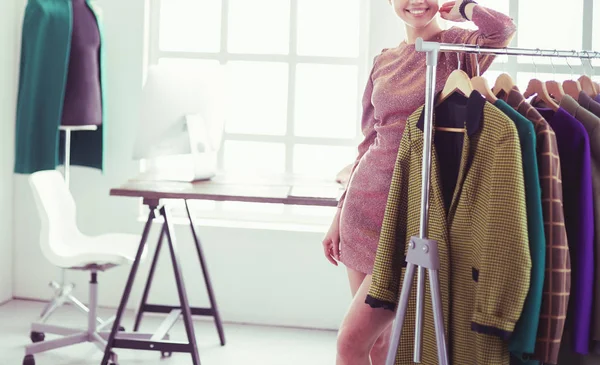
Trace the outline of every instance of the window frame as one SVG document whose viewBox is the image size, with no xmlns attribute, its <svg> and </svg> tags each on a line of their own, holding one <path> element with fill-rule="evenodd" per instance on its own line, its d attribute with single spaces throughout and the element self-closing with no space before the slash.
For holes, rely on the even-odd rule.
<svg viewBox="0 0 600 365">
<path fill-rule="evenodd" d="M 285 135 L 246 134 L 223 132 L 223 145 L 228 141 L 261 142 L 275 142 L 285 144 L 285 176 L 293 176 L 294 162 L 294 145 L 303 145 L 355 147 L 363 139 L 360 123 L 362 107 L 360 102 L 372 63 L 369 59 L 369 0 L 359 0 L 359 44 L 357 57 L 304 56 L 296 54 L 298 24 L 297 19 L 299 0 L 290 0 L 289 53 L 285 55 L 277 54 L 251 54 L 229 53 L 227 49 L 228 35 L 228 12 L 231 0 L 222 0 L 221 19 L 220 49 L 218 53 L 202 52 L 184 52 L 164 51 L 160 49 L 160 10 L 161 2 L 170 0 L 146 0 L 146 51 L 144 57 L 144 79 L 148 67 L 158 64 L 161 58 L 214 60 L 223 65 L 230 61 L 285 62 L 288 66 L 288 87 L 286 131 Z M 351 138 L 294 137 L 295 110 L 296 70 L 298 64 L 352 65 L 357 67 L 355 137 Z M 321 215 L 296 214 L 296 207 L 284 205 L 280 213 L 256 213 L 248 211 L 233 211 L 224 207 L 224 202 L 215 202 L 214 209 L 194 209 L 193 214 L 200 219 L 220 221 L 251 221 L 263 223 L 268 222 L 283 225 L 322 226 L 328 223 L 336 208 L 315 207 L 315 211 L 321 210 Z M 168 201 L 175 218 L 185 218 L 187 213 L 182 202 Z M 224 147 L 218 150 L 218 168 L 222 173 L 224 165 Z M 142 160 L 140 167 L 142 171 L 145 165 Z M 141 215 L 146 213 L 142 206 Z M 348 164 L 354 161 L 349 159 Z M 339 166 L 340 170 L 345 166 Z"/>
</svg>

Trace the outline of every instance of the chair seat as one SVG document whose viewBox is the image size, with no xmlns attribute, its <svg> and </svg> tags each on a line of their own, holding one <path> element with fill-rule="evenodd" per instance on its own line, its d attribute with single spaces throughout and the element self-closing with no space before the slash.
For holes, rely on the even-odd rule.
<svg viewBox="0 0 600 365">
<path fill-rule="evenodd" d="M 126 264 L 130 264 L 134 261 L 140 242 L 140 236 L 133 234 L 110 233 L 96 236 L 79 235 L 78 237 L 73 237 L 72 241 L 62 245 L 61 249 L 54 252 L 47 252 L 46 254 L 50 260 L 56 265 L 63 268 L 76 269 L 80 269 L 93 266 L 116 266 Z M 142 254 L 142 260 L 146 257 L 147 248 Z"/>
</svg>

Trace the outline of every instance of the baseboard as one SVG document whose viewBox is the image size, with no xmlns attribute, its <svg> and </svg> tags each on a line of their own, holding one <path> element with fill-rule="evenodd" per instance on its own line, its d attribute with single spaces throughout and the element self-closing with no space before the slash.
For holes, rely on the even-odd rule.
<svg viewBox="0 0 600 365">
<path fill-rule="evenodd" d="M 223 320 L 222 324 L 243 325 L 261 327 L 267 327 L 282 328 L 303 330 L 316 331 L 338 331 L 338 329 L 327 328 L 307 327 L 286 325 L 264 324 L 251 322 L 237 321 L 227 321 Z M 32 302 L 44 303 L 47 301 L 37 298 L 15 297 L 11 300 L 33 301 Z M 194 321 L 205 322 L 210 322 L 215 321 L 211 318 L 198 316 L 194 317 Z M 164 317 L 164 314 L 156 313 L 145 313 L 144 316 L 155 317 Z M 99 306 L 99 309 L 104 310 L 115 311 L 118 309 L 113 307 Z M 131 309 L 126 309 L 126 312 L 130 312 L 129 314 L 136 311 Z M 63 305 L 72 306 L 72 303 L 66 303 Z"/>
<path fill-rule="evenodd" d="M 0 306 L 4 305 L 14 300 L 15 300 L 15 298 L 11 298 L 9 299 L 8 299 L 4 301 L 0 301 Z"/>
</svg>

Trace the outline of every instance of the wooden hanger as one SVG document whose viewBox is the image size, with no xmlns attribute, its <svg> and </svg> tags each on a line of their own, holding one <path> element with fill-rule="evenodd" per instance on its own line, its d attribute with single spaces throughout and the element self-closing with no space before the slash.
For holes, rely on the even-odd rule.
<svg viewBox="0 0 600 365">
<path fill-rule="evenodd" d="M 497 95 L 502 91 L 503 91 L 507 94 L 509 94 L 512 89 L 514 88 L 515 84 L 512 78 L 509 74 L 505 73 L 501 73 L 496 80 L 495 84 L 493 88 L 493 92 L 496 96 Z"/>
<path fill-rule="evenodd" d="M 580 82 L 577 80 L 567 80 L 563 82 L 563 88 L 566 94 L 570 95 L 572 97 L 576 100 L 578 99 L 579 95 L 579 94 L 582 90 Z M 570 65 L 568 61 L 568 57 L 567 56 L 566 61 L 568 66 L 570 67 L 571 71 L 571 76 L 573 76 L 573 69 L 571 65 Z"/>
<path fill-rule="evenodd" d="M 446 100 L 450 96 L 456 92 L 462 93 L 461 94 L 468 98 L 474 89 L 470 78 L 467 73 L 460 69 L 460 57 L 459 59 L 458 68 L 449 75 L 436 103 L 437 107 Z M 466 132 L 466 128 L 458 128 L 442 127 L 433 127 L 437 131 L 460 133 Z"/>
<path fill-rule="evenodd" d="M 545 83 L 544 83 L 538 79 L 531 79 L 523 96 L 526 98 L 528 98 L 533 95 L 537 95 L 537 97 L 544 101 L 547 106 L 556 112 L 558 110 L 559 106 L 552 98 L 549 94 L 547 89 Z"/>
<path fill-rule="evenodd" d="M 591 97 L 595 97 L 598 93 L 594 84 L 592 80 L 589 76 L 585 75 L 582 75 L 578 80 L 580 83 L 582 89 L 585 93 Z"/>
<path fill-rule="evenodd" d="M 565 94 L 564 90 L 561 84 L 558 82 L 554 80 L 550 80 L 545 83 L 547 89 L 549 93 L 553 98 L 559 102 L 563 99 L 562 98 Z M 556 77 L 556 72 L 552 56 L 550 59 L 553 71 L 554 77 Z M 558 52 L 556 49 L 555 52 L 558 56 Z"/>
<path fill-rule="evenodd" d="M 466 97 L 469 97 L 474 89 L 469 76 L 463 70 L 457 69 L 452 72 L 449 76 L 442 91 L 441 92 L 438 101 L 435 105 L 440 105 L 444 101 L 451 95 L 456 92 L 459 92 Z"/>
<path fill-rule="evenodd" d="M 598 94 L 598 91 L 591 78 L 585 74 L 584 59 L 583 61 L 583 57 L 581 60 L 584 73 L 578 80 L 580 83 L 582 90 L 589 96 L 593 98 L 594 97 Z M 591 62 L 591 59 L 588 58 L 589 63 L 593 73 L 593 66 Z M 585 51 L 584 52 L 589 56 L 589 52 Z"/>
<path fill-rule="evenodd" d="M 545 84 L 548 91 L 550 95 L 554 97 L 558 102 L 560 102 L 565 94 L 565 92 L 561 84 L 558 82 L 554 80 L 550 80 L 545 82 Z"/>
<path fill-rule="evenodd" d="M 480 69 L 478 57 L 477 58 L 478 54 L 476 54 L 476 62 L 477 76 L 471 78 L 471 82 L 474 90 L 477 90 L 487 101 L 491 103 L 495 103 L 498 99 L 494 94 L 490 88 L 486 79 L 480 75 Z M 479 45 L 477 47 L 479 50 Z"/>
<path fill-rule="evenodd" d="M 466 97 L 469 97 L 474 88 L 468 75 L 464 71 L 457 69 L 450 74 L 436 104 L 436 107 L 457 91 Z M 433 128 L 437 131 L 457 133 L 466 133 L 466 128 L 457 128 L 437 126 Z"/>
<path fill-rule="evenodd" d="M 566 94 L 570 95 L 572 97 L 576 100 L 579 98 L 579 94 L 582 90 L 582 86 L 578 80 L 567 80 L 563 82 L 563 88 Z"/>
<path fill-rule="evenodd" d="M 476 90 L 483 96 L 484 96 L 487 101 L 491 103 L 495 103 L 498 99 L 490 88 L 487 81 L 483 76 L 477 76 L 471 79 L 474 90 Z"/>
</svg>

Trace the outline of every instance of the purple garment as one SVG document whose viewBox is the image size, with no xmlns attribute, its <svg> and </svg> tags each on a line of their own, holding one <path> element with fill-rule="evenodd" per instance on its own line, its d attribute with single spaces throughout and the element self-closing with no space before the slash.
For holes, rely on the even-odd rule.
<svg viewBox="0 0 600 365">
<path fill-rule="evenodd" d="M 593 99 L 597 102 L 600 103 L 600 94 L 599 94 Z"/>
<path fill-rule="evenodd" d="M 98 125 L 102 123 L 101 93 L 99 59 L 100 36 L 97 22 L 94 14 L 85 0 L 72 0 L 73 23 L 68 70 L 61 125 Z"/>
<path fill-rule="evenodd" d="M 592 195 L 592 186 L 591 163 L 589 138 L 584 126 L 564 109 L 560 107 L 555 113 L 552 109 L 544 108 L 536 108 L 555 131 L 562 171 L 565 222 L 572 262 L 572 283 L 567 322 L 571 324 L 572 339 L 574 351 L 580 354 L 588 354 L 589 350 L 594 288 L 594 215 Z"/>
</svg>

